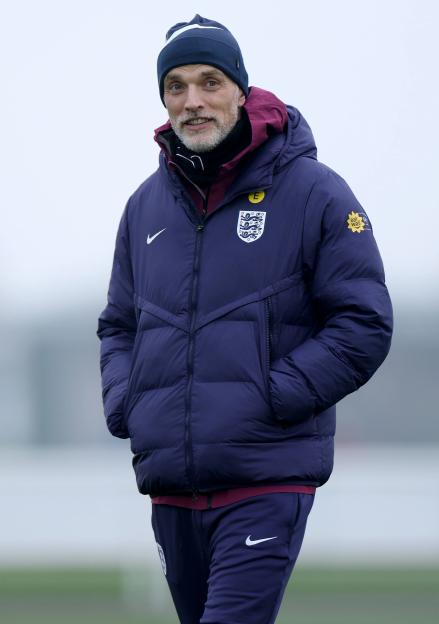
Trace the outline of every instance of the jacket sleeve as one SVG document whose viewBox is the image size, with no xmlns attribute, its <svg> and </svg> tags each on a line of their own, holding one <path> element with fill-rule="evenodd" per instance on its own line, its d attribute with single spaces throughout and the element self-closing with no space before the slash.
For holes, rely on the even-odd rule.
<svg viewBox="0 0 439 624">
<path fill-rule="evenodd" d="M 329 169 L 313 188 L 308 199 L 303 234 L 303 257 L 304 271 L 308 278 L 311 300 L 317 320 L 316 333 L 285 356 L 272 363 L 270 373 L 270 389 L 272 405 L 277 418 L 291 422 L 302 419 L 331 406 L 367 382 L 386 357 L 390 347 L 392 328 L 392 307 L 385 284 L 383 267 L 367 215 L 344 180 Z"/>
<path fill-rule="evenodd" d="M 102 382 L 102 391 L 104 410 L 108 428 L 113 435 L 122 438 L 128 438 L 128 433 L 124 421 L 123 408 L 131 366 L 132 353 L 137 326 L 134 304 L 133 275 L 131 266 L 128 225 L 127 224 L 129 201 L 121 218 L 117 236 L 113 264 L 108 293 L 108 303 L 99 318 L 97 335 L 101 341 L 101 350 L 100 363 Z"/>
</svg>

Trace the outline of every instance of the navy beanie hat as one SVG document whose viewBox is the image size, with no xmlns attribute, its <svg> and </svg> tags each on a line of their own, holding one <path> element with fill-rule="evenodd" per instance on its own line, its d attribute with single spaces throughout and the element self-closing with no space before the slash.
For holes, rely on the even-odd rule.
<svg viewBox="0 0 439 624">
<path fill-rule="evenodd" d="M 168 72 L 175 67 L 191 64 L 201 64 L 210 65 L 220 69 L 241 88 L 245 95 L 248 96 L 248 77 L 238 43 L 228 29 L 218 22 L 204 18 L 197 14 L 190 22 L 182 22 L 173 26 L 166 34 L 166 43 L 158 56 L 157 65 L 157 72 L 161 99 L 164 104 L 164 79 Z"/>
</svg>

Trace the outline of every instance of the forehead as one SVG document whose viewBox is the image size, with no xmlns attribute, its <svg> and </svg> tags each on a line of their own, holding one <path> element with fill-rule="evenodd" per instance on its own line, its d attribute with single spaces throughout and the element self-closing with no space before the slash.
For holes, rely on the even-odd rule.
<svg viewBox="0 0 439 624">
<path fill-rule="evenodd" d="M 219 69 L 210 65 L 198 64 L 190 64 L 181 66 L 171 69 L 165 77 L 165 81 L 176 80 L 174 79 L 185 80 L 192 80 L 208 76 L 217 75 L 227 80 L 227 76 Z"/>
</svg>

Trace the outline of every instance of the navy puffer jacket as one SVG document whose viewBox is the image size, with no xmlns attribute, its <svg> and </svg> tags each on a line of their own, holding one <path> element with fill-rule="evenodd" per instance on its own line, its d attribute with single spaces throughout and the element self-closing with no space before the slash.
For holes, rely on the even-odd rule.
<svg viewBox="0 0 439 624">
<path fill-rule="evenodd" d="M 115 437 L 130 438 L 139 492 L 156 495 L 196 491 L 205 492 L 244 485 L 283 484 L 324 484 L 332 471 L 335 403 L 364 384 L 383 361 L 390 347 L 392 315 L 381 262 L 368 217 L 343 179 L 316 159 L 316 147 L 307 123 L 296 109 L 289 106 L 287 131 L 269 138 L 253 155 L 216 210 L 205 218 L 199 216 L 177 174 L 169 168 L 162 153 L 158 170 L 129 198 L 119 227 L 107 305 L 99 320 L 103 398 L 108 428 Z"/>
</svg>

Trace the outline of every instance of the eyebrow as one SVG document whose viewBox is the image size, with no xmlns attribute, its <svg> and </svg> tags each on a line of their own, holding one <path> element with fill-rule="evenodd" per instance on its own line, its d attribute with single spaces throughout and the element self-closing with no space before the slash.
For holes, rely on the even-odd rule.
<svg viewBox="0 0 439 624">
<path fill-rule="evenodd" d="M 221 77 L 224 75 L 222 71 L 215 69 L 211 69 L 213 70 L 209 70 L 201 72 L 201 77 L 205 77 L 214 76 Z M 184 76 L 181 73 L 173 72 L 167 75 L 165 79 L 165 82 L 169 82 L 175 80 L 184 80 Z"/>
</svg>

